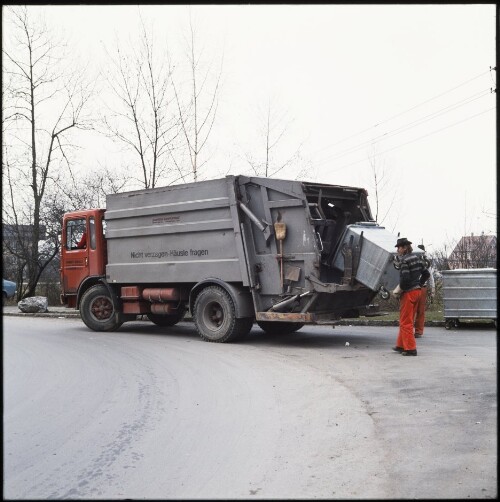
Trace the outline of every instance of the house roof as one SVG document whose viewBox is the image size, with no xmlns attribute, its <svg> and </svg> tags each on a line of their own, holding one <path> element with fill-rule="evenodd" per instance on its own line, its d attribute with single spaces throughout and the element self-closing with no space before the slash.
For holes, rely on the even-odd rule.
<svg viewBox="0 0 500 502">
<path fill-rule="evenodd" d="M 494 235 L 486 235 L 477 235 L 463 236 L 453 249 L 448 259 L 452 259 L 461 255 L 465 252 L 469 253 L 473 250 L 492 248 L 496 248 L 497 244 L 497 237 Z"/>
<path fill-rule="evenodd" d="M 463 246 L 480 245 L 478 244 L 489 246 L 497 244 L 497 237 L 493 235 L 480 235 L 476 236 L 472 235 L 470 236 L 463 236 L 458 243 L 455 248 Z"/>
</svg>

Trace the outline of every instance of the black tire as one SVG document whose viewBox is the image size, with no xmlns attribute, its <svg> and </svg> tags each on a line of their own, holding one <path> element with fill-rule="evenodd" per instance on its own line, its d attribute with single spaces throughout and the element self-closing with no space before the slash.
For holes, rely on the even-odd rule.
<svg viewBox="0 0 500 502">
<path fill-rule="evenodd" d="M 262 321 L 258 321 L 257 324 L 262 330 L 268 334 L 272 334 L 281 335 L 292 333 L 297 331 L 303 327 L 305 323 L 295 322 L 284 322 Z"/>
<path fill-rule="evenodd" d="M 84 294 L 80 303 L 80 312 L 82 320 L 88 327 L 94 331 L 115 331 L 124 323 L 118 320 L 118 316 L 115 311 L 108 289 L 103 285 L 99 284 L 92 287 Z"/>
<path fill-rule="evenodd" d="M 185 307 L 179 307 L 178 313 L 174 314 L 169 314 L 165 315 L 149 313 L 147 316 L 149 320 L 158 326 L 163 327 L 168 327 L 173 326 L 182 320 L 185 314 Z"/>
<path fill-rule="evenodd" d="M 453 328 L 457 328 L 458 326 L 457 321 L 454 319 L 447 319 L 445 322 L 445 329 L 449 330 L 449 329 Z"/>
<path fill-rule="evenodd" d="M 217 286 L 208 286 L 201 291 L 196 298 L 193 311 L 193 318 L 198 332 L 201 338 L 205 341 L 222 343 L 230 341 L 248 334 L 253 324 L 253 318 L 236 318 L 236 313 L 234 304 L 228 292 L 221 287 Z"/>
</svg>

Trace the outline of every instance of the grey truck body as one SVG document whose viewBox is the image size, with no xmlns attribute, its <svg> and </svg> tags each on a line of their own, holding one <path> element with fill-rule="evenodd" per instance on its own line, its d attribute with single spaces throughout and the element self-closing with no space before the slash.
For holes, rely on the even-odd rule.
<svg viewBox="0 0 500 502">
<path fill-rule="evenodd" d="M 237 304 L 237 315 L 263 321 L 328 322 L 346 316 L 353 316 L 371 304 L 376 294 L 396 287 L 398 275 L 392 264 L 396 237 L 374 222 L 364 189 L 306 182 L 242 176 L 228 176 L 221 179 L 108 195 L 105 217 L 108 260 L 106 268 L 106 280 L 111 285 L 134 284 L 180 288 L 189 293 L 191 304 L 201 284 L 213 282 L 229 289 Z M 276 222 L 286 225 L 286 236 L 280 242 L 275 231 Z"/>
</svg>

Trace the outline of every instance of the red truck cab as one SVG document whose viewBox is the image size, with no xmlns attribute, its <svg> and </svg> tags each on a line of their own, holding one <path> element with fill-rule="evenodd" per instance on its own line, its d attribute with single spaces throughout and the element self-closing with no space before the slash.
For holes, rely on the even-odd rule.
<svg viewBox="0 0 500 502">
<path fill-rule="evenodd" d="M 64 215 L 61 244 L 61 303 L 71 308 L 77 308 L 79 299 L 85 288 L 81 286 L 94 284 L 101 278 L 105 276 L 105 269 L 107 261 L 107 251 L 106 247 L 104 209 L 91 209 L 67 213 Z"/>
</svg>

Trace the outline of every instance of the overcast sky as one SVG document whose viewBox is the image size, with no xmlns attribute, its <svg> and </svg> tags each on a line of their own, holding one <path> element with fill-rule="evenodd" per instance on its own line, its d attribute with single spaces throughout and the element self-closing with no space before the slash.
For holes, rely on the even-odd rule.
<svg viewBox="0 0 500 502">
<path fill-rule="evenodd" d="M 180 6 L 140 6 L 140 11 L 166 40 L 174 54 L 186 29 L 190 10 L 206 54 L 218 58 L 224 52 L 223 83 L 217 121 L 211 145 L 215 155 L 202 177 L 207 178 L 246 171 L 245 153 L 257 147 L 258 110 L 270 100 L 287 114 L 289 124 L 283 144 L 292 152 L 300 144 L 303 167 L 307 167 L 307 180 L 326 183 L 367 187 L 373 211 L 375 204 L 370 155 L 388 184 L 380 195 L 384 211 L 392 204 L 391 212 L 381 224 L 417 243 L 424 242 L 431 251 L 453 241 L 465 233 L 496 233 L 496 95 L 490 91 L 496 88 L 495 53 L 495 5 L 286 5 Z M 78 44 L 82 59 L 102 61 L 103 47 L 112 47 L 116 37 L 133 37 L 137 33 L 139 6 L 86 6 L 41 6 L 51 24 L 65 29 Z M 81 169 L 94 169 L 103 159 L 113 163 L 112 149 L 86 141 Z M 280 172 L 280 178 L 295 177 L 295 172 Z"/>
</svg>

